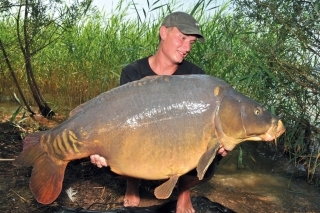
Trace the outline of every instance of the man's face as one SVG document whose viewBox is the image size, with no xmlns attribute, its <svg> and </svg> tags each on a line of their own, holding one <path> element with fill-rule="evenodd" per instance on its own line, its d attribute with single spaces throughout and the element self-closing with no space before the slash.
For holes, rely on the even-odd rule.
<svg viewBox="0 0 320 213">
<path fill-rule="evenodd" d="M 160 33 L 163 44 L 162 45 L 162 50 L 165 55 L 174 63 L 181 63 L 186 56 L 187 56 L 191 49 L 194 42 L 196 41 L 197 37 L 193 35 L 186 35 L 182 33 L 177 29 L 179 28 L 174 27 L 170 28 L 162 27 L 160 29 Z"/>
</svg>

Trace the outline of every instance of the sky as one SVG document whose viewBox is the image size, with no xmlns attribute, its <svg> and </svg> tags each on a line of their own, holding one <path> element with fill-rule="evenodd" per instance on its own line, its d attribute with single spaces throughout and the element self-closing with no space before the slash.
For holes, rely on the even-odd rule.
<svg viewBox="0 0 320 213">
<path fill-rule="evenodd" d="M 93 0 L 93 5 L 96 6 L 103 11 L 104 11 L 108 14 L 109 13 L 116 7 L 120 0 Z M 185 11 L 188 9 L 192 8 L 192 7 L 195 3 L 199 1 L 200 0 L 183 0 L 185 1 L 180 1 L 179 4 L 183 2 L 182 7 L 178 9 L 180 10 L 178 11 Z M 147 0 L 126 0 L 124 1 L 130 2 L 134 1 L 136 6 L 138 7 L 136 8 L 142 10 L 143 7 L 147 13 L 148 9 Z M 136 13 L 133 7 L 128 10 L 128 12 L 129 16 L 136 17 Z M 172 2 L 172 0 L 159 0 L 159 1 L 156 5 L 160 6 L 161 5 L 170 2 Z M 225 1 L 223 0 L 215 0 L 217 1 L 213 1 L 212 6 L 220 5 Z M 151 4 L 157 0 L 149 0 L 150 5 Z M 145 16 L 140 16 L 143 17 Z"/>
</svg>

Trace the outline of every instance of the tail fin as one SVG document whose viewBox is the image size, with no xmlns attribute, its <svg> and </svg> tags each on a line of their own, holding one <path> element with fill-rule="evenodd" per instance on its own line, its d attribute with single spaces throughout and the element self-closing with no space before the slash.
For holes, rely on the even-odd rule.
<svg viewBox="0 0 320 213">
<path fill-rule="evenodd" d="M 23 141 L 23 149 L 26 149 L 30 144 L 30 146 L 34 145 L 38 145 L 36 144 L 40 143 L 41 136 L 47 132 L 48 131 L 42 131 L 40 132 L 36 132 L 28 135 Z"/>
<path fill-rule="evenodd" d="M 21 154 L 17 157 L 13 163 L 14 165 L 25 166 L 33 166 L 30 182 L 30 187 L 33 194 L 38 202 L 44 204 L 48 204 L 53 202 L 58 196 L 61 192 L 65 169 L 67 165 L 68 161 L 63 161 L 50 156 L 46 151 L 42 149 L 40 141 L 43 134 L 46 134 L 43 132 L 39 132 L 30 135 L 26 137 L 23 143 L 23 150 Z"/>
</svg>

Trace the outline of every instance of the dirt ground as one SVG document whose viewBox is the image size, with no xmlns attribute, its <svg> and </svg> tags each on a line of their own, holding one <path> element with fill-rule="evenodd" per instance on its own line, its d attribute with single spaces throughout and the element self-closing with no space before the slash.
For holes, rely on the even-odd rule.
<svg viewBox="0 0 320 213">
<path fill-rule="evenodd" d="M 236 166 L 238 149 L 234 151 L 221 161 L 216 176 L 209 182 L 196 187 L 192 191 L 192 197 L 201 196 L 227 207 L 237 212 L 320 212 L 320 189 L 315 185 L 311 185 L 306 182 L 306 173 L 291 165 L 281 154 L 270 151 L 260 151 L 256 145 L 245 159 L 242 170 Z M 33 212 L 37 213 L 58 212 L 68 212 L 59 210 L 60 208 L 84 210 L 95 212 L 121 208 L 126 185 L 124 180 L 111 173 L 107 168 L 100 169 L 91 164 L 88 158 L 73 161 L 68 164 L 63 185 L 63 189 L 56 201 L 49 205 L 43 205 L 36 202 L 28 186 L 32 168 L 18 168 L 12 165 L 12 161 L 22 150 L 22 140 L 21 135 L 26 134 L 27 126 L 19 127 L 13 126 L 8 122 L 8 118 L 1 118 L 0 124 L 0 212 L 16 213 Z M 176 190 L 168 200 L 157 200 L 153 194 L 154 188 L 159 185 L 161 181 L 142 181 L 140 191 L 142 207 L 157 205 L 176 199 Z M 44 129 L 51 128 L 56 124 L 43 119 L 38 119 L 39 125 Z M 66 192 L 70 187 L 77 191 L 75 202 L 69 199 Z"/>
</svg>

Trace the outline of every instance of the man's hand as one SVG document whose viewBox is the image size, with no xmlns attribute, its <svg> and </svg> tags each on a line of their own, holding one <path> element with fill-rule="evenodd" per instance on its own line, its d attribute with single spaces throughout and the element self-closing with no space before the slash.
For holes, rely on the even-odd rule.
<svg viewBox="0 0 320 213">
<path fill-rule="evenodd" d="M 108 167 L 107 162 L 105 158 L 100 156 L 97 154 L 93 155 L 91 155 L 90 158 L 91 163 L 96 165 L 97 167 L 102 168 L 103 166 L 107 167 L 107 165 Z"/>
<path fill-rule="evenodd" d="M 222 146 L 218 151 L 218 155 L 219 154 L 222 156 L 226 156 L 228 152 L 229 151 L 225 150 Z"/>
</svg>

